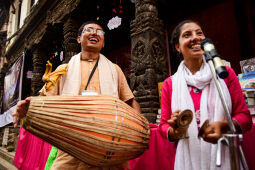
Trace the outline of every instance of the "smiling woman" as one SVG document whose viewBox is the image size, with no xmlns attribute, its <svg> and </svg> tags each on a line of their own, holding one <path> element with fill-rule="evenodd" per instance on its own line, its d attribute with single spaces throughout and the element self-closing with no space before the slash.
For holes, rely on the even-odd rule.
<svg viewBox="0 0 255 170">
<path fill-rule="evenodd" d="M 173 76 L 166 79 L 163 84 L 161 96 L 161 113 L 160 130 L 165 137 L 166 138 L 171 141 L 178 141 L 177 150 L 175 160 L 175 169 L 178 170 L 189 169 L 193 170 L 200 169 L 215 169 L 216 154 L 216 148 L 213 144 L 217 143 L 222 134 L 227 132 L 229 129 L 228 123 L 225 117 L 225 113 L 214 82 L 212 79 L 212 75 L 209 66 L 205 61 L 203 54 L 205 53 L 201 48 L 201 42 L 205 37 L 201 27 L 197 22 L 191 20 L 187 20 L 180 23 L 174 30 L 172 36 L 172 45 L 176 52 L 184 59 L 179 66 L 177 71 Z M 228 109 L 232 111 L 231 115 L 235 125 L 239 132 L 240 133 L 247 131 L 251 128 L 252 123 L 250 114 L 242 95 L 242 91 L 238 80 L 235 73 L 230 67 L 226 67 L 229 73 L 229 77 L 224 80 L 220 79 L 220 83 L 224 92 Z M 185 128 L 177 128 L 176 125 L 180 112 L 187 109 L 191 110 L 193 113 L 193 118 L 190 125 Z M 220 169 L 229 169 L 230 165 L 230 158 L 227 148 L 223 148 L 225 156 Z M 197 138 L 200 125 L 209 120 L 210 123 L 205 127 L 203 133 L 200 134 L 201 138 Z M 183 138 L 183 136 L 188 136 L 188 138 Z M 185 164 L 182 163 L 185 158 Z"/>
<path fill-rule="evenodd" d="M 200 69 L 200 67 L 202 63 L 203 50 L 201 48 L 200 44 L 201 42 L 205 37 L 201 28 L 197 23 L 192 22 L 190 23 L 185 23 L 181 28 L 179 39 L 179 42 L 175 44 L 175 47 L 178 52 L 183 55 L 185 64 L 193 74 Z"/>
</svg>

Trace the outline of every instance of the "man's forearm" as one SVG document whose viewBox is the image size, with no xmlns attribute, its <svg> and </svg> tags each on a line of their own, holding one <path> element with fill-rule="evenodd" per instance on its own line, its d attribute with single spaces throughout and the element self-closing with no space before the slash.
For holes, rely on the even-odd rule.
<svg viewBox="0 0 255 170">
<path fill-rule="evenodd" d="M 141 109 L 139 104 L 134 98 L 126 102 L 128 104 L 134 109 L 138 112 L 141 113 Z"/>
<path fill-rule="evenodd" d="M 134 99 L 132 99 L 132 102 L 131 107 L 133 108 L 140 113 L 141 113 L 141 109 L 139 103 Z"/>
</svg>

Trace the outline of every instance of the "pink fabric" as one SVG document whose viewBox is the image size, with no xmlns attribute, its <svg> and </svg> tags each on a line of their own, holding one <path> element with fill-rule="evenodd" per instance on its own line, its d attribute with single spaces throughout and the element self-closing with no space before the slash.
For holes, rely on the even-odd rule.
<svg viewBox="0 0 255 170">
<path fill-rule="evenodd" d="M 248 131 L 251 127 L 252 125 L 252 121 L 251 116 L 248 109 L 243 97 L 242 91 L 237 77 L 233 70 L 229 67 L 227 67 L 229 74 L 228 78 L 225 79 L 225 82 L 229 90 L 231 96 L 232 104 L 232 118 L 236 120 L 239 124 L 244 132 Z M 171 76 L 164 81 L 162 89 L 161 98 L 161 122 L 160 127 L 159 127 L 162 134 L 165 138 L 167 138 L 168 130 L 170 126 L 168 125 L 167 120 L 170 119 L 170 115 L 172 114 L 171 107 L 172 85 L 172 83 Z M 196 109 L 196 105 L 200 105 L 201 92 L 199 96 L 194 96 L 194 93 L 190 93 L 192 98 Z"/>
<path fill-rule="evenodd" d="M 243 134 L 243 141 L 242 145 L 243 149 L 246 159 L 248 165 L 250 170 L 255 170 L 255 160 L 254 162 L 255 154 L 255 123 L 253 123 L 252 129 L 249 131 Z"/>
<path fill-rule="evenodd" d="M 174 161 L 176 149 L 173 143 L 170 142 L 161 135 L 158 125 L 149 124 L 151 125 L 151 132 L 149 144 L 149 149 L 144 152 L 141 156 L 135 159 L 129 161 L 129 163 L 131 170 L 140 170 L 144 169 L 149 170 L 174 170 Z M 15 165 L 21 170 L 43 170 L 45 166 L 51 147 L 48 143 L 44 142 L 30 133 L 26 131 L 21 126 L 19 141 L 16 153 L 14 160 Z M 252 129 L 244 134 L 243 148 L 246 158 L 248 164 L 251 170 L 255 170 L 255 163 L 254 159 L 255 153 L 255 125 L 254 123 Z M 36 146 L 38 147 L 31 147 Z"/>
<path fill-rule="evenodd" d="M 21 126 L 20 128 L 19 139 L 16 152 L 14 159 L 14 163 L 18 169 L 22 170 L 44 170 L 45 165 L 46 163 L 52 146 L 46 142 L 28 132 Z"/>
<path fill-rule="evenodd" d="M 175 148 L 174 143 L 172 143 L 162 137 L 157 126 L 152 127 L 153 125 L 152 123 L 151 126 L 151 132 L 149 144 L 149 149 L 144 152 L 141 156 L 135 159 L 129 161 L 129 165 L 131 170 L 174 170 Z"/>
</svg>

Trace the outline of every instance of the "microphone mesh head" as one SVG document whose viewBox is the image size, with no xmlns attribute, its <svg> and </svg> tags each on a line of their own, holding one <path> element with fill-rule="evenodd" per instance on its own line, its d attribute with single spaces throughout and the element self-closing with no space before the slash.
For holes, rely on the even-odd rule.
<svg viewBox="0 0 255 170">
<path fill-rule="evenodd" d="M 206 43 L 213 44 L 212 40 L 210 38 L 206 38 L 202 40 L 201 43 L 201 47 L 204 52 L 204 46 Z"/>
</svg>

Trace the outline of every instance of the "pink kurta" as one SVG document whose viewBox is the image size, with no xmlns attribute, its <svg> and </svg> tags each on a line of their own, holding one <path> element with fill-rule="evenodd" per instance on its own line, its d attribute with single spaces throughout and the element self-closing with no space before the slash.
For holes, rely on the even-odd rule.
<svg viewBox="0 0 255 170">
<path fill-rule="evenodd" d="M 229 73 L 229 75 L 225 80 L 225 82 L 229 90 L 231 96 L 232 104 L 232 118 L 238 122 L 241 128 L 243 133 L 249 130 L 252 126 L 252 121 L 251 116 L 244 99 L 240 85 L 239 81 L 234 71 L 230 67 L 226 67 Z M 170 126 L 166 121 L 170 119 L 170 115 L 172 114 L 171 106 L 172 90 L 172 81 L 171 76 L 164 81 L 162 89 L 161 98 L 161 114 L 160 131 L 163 137 L 168 138 L 168 130 Z M 200 106 L 201 94 L 203 93 L 196 93 L 192 90 L 190 90 L 190 94 L 194 104 L 195 110 L 195 111 L 199 110 Z"/>
</svg>

